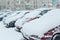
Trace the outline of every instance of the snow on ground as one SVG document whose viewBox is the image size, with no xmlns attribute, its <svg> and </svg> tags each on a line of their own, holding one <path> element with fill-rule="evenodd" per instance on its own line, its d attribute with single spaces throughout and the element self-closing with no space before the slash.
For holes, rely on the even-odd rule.
<svg viewBox="0 0 60 40">
<path fill-rule="evenodd" d="M 37 35 L 41 37 L 42 37 L 44 33 L 45 33 L 49 30 L 59 25 L 60 25 L 60 9 L 56 9 L 54 10 L 53 10 L 49 12 L 40 18 L 29 22 L 23 25 L 23 27 L 21 31 L 26 34 L 29 35 Z"/>
<path fill-rule="evenodd" d="M 10 28 L 9 30 L 9 28 L 5 28 L 2 21 L 1 23 L 0 21 L 0 40 L 21 40 L 21 38 L 23 38 L 21 34 L 15 31 L 14 28 Z"/>
</svg>

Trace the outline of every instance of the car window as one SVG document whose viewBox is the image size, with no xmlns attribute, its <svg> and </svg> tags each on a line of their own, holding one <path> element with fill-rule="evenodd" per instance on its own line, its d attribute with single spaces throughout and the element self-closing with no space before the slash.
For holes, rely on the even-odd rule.
<svg viewBox="0 0 60 40">
<path fill-rule="evenodd" d="M 40 11 L 42 12 L 38 15 L 43 15 L 52 9 L 48 9 L 50 10 L 46 10 Z"/>
</svg>

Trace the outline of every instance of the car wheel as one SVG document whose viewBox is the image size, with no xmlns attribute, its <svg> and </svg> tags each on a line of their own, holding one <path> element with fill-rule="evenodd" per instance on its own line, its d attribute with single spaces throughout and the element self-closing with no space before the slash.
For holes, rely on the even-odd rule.
<svg viewBox="0 0 60 40">
<path fill-rule="evenodd" d="M 60 40 L 60 33 L 57 33 L 53 35 L 51 39 L 52 40 Z"/>
</svg>

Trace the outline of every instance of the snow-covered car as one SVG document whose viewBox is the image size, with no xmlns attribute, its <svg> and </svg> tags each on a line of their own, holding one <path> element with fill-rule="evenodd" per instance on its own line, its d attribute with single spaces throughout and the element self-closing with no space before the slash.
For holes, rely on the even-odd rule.
<svg viewBox="0 0 60 40">
<path fill-rule="evenodd" d="M 0 12 L 0 16 L 1 15 L 5 12 Z"/>
<path fill-rule="evenodd" d="M 21 12 L 19 11 L 14 11 L 9 15 L 6 16 L 8 17 L 4 17 L 3 21 L 7 20 L 7 19 L 15 16 Z"/>
<path fill-rule="evenodd" d="M 3 21 L 7 28 L 11 27 L 15 27 L 14 23 L 16 23 L 14 22 L 20 18 L 24 17 L 25 14 L 29 13 L 29 11 L 24 11 L 26 10 L 19 12 L 18 13 L 18 14 L 14 16 L 8 17 L 7 19 Z"/>
<path fill-rule="evenodd" d="M 19 28 L 18 26 L 16 30 L 22 34 L 22 35 L 25 39 L 23 40 L 60 40 L 60 9 L 57 9 L 50 11 L 46 14 L 40 18 L 38 19 L 36 19 L 24 24 L 23 27 L 19 26 Z M 59 26 L 58 27 L 58 25 L 59 25 Z"/>
<path fill-rule="evenodd" d="M 0 22 L 3 18 L 4 17 L 1 17 L 2 14 L 3 16 L 4 12 L 0 12 Z"/>
<path fill-rule="evenodd" d="M 0 14 L 0 20 L 1 22 L 3 18 L 8 16 L 13 12 L 11 11 L 2 11 Z"/>
<path fill-rule="evenodd" d="M 39 18 L 48 12 L 52 10 L 52 9 L 43 8 L 41 9 L 35 10 L 30 12 L 30 13 L 25 15 L 22 19 L 18 19 L 15 23 L 15 27 L 21 26 L 22 28 L 22 24 L 23 25 L 28 22 L 35 19 Z"/>
<path fill-rule="evenodd" d="M 12 21 L 12 20 L 8 23 L 7 24 L 10 24 L 6 26 L 9 28 L 10 27 L 14 27 L 18 25 L 22 25 L 26 22 L 31 20 L 30 19 L 32 20 L 36 18 L 38 18 L 49 11 L 53 9 L 49 8 L 42 8 L 42 9 L 30 11 L 31 12 L 27 12 L 23 15 L 25 16 L 22 16 L 21 18 L 17 17 L 19 18 L 16 23 L 16 20 Z M 18 18 L 15 17 L 11 18 L 11 19 L 15 18 L 16 19 Z M 10 19 L 10 18 L 8 19 L 9 21 Z M 5 23 L 6 25 L 6 21 Z M 27 15 L 25 15 L 25 14 L 26 14 Z M 17 16 L 18 16 L 18 15 L 17 14 Z M 7 22 L 8 22 L 8 21 L 7 20 Z M 18 24 L 18 22 L 19 22 L 19 23 Z"/>
</svg>

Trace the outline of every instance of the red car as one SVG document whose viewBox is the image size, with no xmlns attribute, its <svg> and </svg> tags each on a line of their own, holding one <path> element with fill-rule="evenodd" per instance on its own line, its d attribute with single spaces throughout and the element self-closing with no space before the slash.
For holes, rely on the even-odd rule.
<svg viewBox="0 0 60 40">
<path fill-rule="evenodd" d="M 50 11 L 46 14 L 44 15 L 40 18 L 30 21 L 29 22 L 24 24 L 23 27 L 17 27 L 17 31 L 21 33 L 24 38 L 22 39 L 25 40 L 60 40 L 60 9 L 55 9 L 51 11 Z"/>
</svg>

